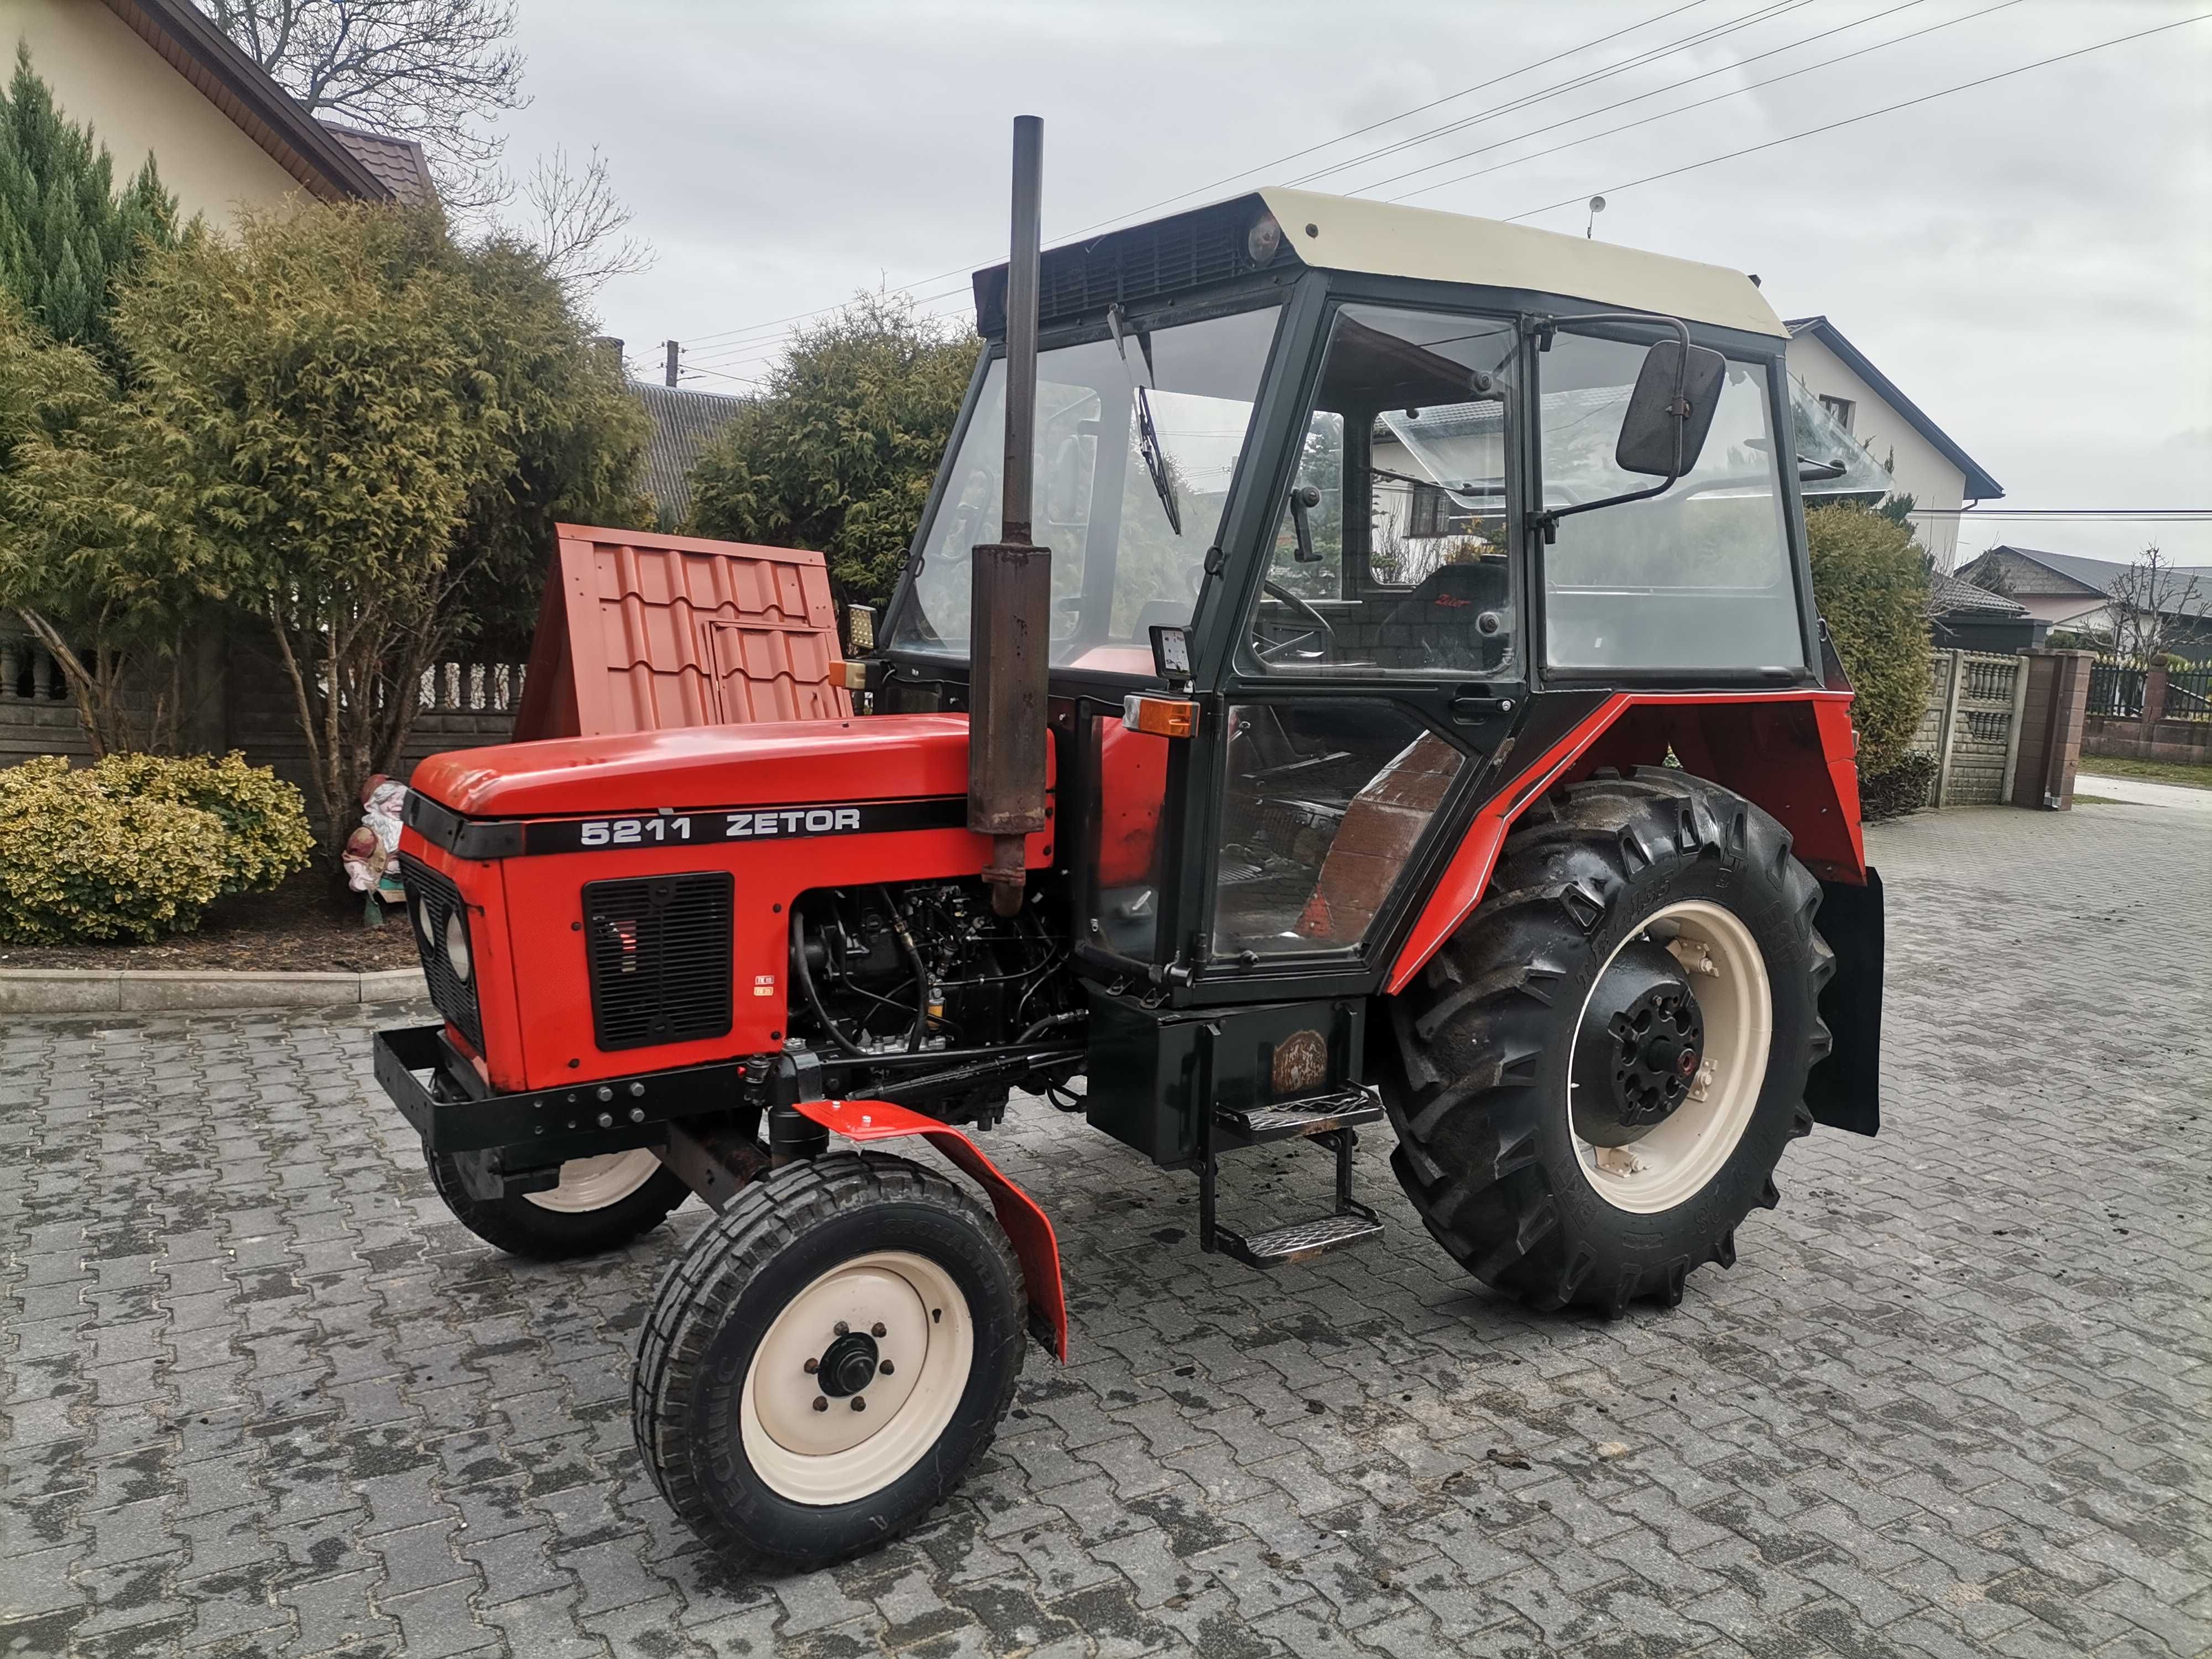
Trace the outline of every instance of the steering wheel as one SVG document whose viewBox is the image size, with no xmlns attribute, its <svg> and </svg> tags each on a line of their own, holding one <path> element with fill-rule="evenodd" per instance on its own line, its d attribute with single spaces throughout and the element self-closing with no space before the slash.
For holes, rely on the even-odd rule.
<svg viewBox="0 0 2212 1659">
<path fill-rule="evenodd" d="M 1322 641 L 1321 648 L 1309 654 L 1316 657 L 1326 656 L 1334 644 L 1334 629 L 1327 618 L 1303 598 L 1286 590 L 1273 580 L 1263 582 L 1263 592 L 1299 613 L 1311 626 L 1282 639 L 1255 646 L 1255 654 L 1263 662 L 1273 662 L 1310 641 Z M 1285 627 L 1282 622 L 1261 617 L 1255 619 L 1255 629 Z"/>
</svg>

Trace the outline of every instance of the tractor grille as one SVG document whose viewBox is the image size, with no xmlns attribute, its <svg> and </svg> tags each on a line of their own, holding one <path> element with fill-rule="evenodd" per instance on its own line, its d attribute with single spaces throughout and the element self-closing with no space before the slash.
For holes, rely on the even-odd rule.
<svg viewBox="0 0 2212 1659">
<path fill-rule="evenodd" d="M 1039 314 L 1042 321 L 1073 318 L 1119 302 L 1124 306 L 1229 279 L 1260 269 L 1247 250 L 1248 233 L 1265 208 L 1255 195 L 1043 252 L 1039 266 Z M 978 331 L 995 337 L 1005 331 L 1005 266 L 975 273 Z M 1267 265 L 1296 263 L 1286 238 Z"/>
<path fill-rule="evenodd" d="M 595 1040 L 601 1050 L 616 1050 L 723 1036 L 732 1029 L 733 878 L 727 872 L 704 872 L 652 878 L 596 882 L 582 889 Z"/>
<path fill-rule="evenodd" d="M 403 884 L 410 902 L 410 923 L 433 1004 L 480 1054 L 483 1046 L 478 1002 L 474 984 L 475 963 L 471 963 L 471 978 L 465 981 L 456 974 L 445 950 L 444 940 L 448 918 L 458 914 L 465 933 L 469 926 L 466 907 L 459 890 L 450 880 L 406 854 L 400 856 Z M 473 935 L 468 939 L 473 957 Z"/>
</svg>

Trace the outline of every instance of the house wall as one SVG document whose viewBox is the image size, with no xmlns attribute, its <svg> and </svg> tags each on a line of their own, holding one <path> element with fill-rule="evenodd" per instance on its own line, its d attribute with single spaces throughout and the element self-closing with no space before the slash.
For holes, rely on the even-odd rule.
<svg viewBox="0 0 2212 1659">
<path fill-rule="evenodd" d="M 1887 461 L 1894 450 L 1894 482 L 1897 491 L 1911 495 L 1922 507 L 1956 509 L 1964 505 L 1965 475 L 1818 339 L 1808 334 L 1794 337 L 1788 349 L 1789 370 L 1811 393 L 1849 399 L 1854 405 L 1852 432 L 1878 463 Z M 1932 556 L 1937 570 L 1950 573 L 1957 560 L 1959 523 L 1955 517 L 1915 514 L 1916 536 Z"/>
<path fill-rule="evenodd" d="M 100 0 L 5 0 L 0 6 L 0 37 L 10 56 L 18 40 L 29 46 L 33 70 L 46 82 L 66 117 L 89 126 L 113 155 L 118 184 L 134 175 L 151 152 L 165 187 L 176 196 L 184 217 L 204 213 L 211 225 L 226 222 L 237 205 L 270 206 L 301 188 L 297 181 Z"/>
</svg>

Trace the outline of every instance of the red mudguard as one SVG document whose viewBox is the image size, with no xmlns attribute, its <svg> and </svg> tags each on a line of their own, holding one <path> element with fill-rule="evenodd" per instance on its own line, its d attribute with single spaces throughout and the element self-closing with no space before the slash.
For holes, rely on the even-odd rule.
<svg viewBox="0 0 2212 1659">
<path fill-rule="evenodd" d="M 1068 1353 L 1067 1316 L 1056 1236 L 1046 1214 L 1025 1192 L 998 1170 L 963 1132 L 894 1103 L 861 1099 L 799 1102 L 793 1109 L 831 1133 L 857 1143 L 920 1134 L 986 1190 L 1001 1226 L 1013 1247 L 1024 1274 L 1034 1333 L 1065 1364 Z"/>
</svg>

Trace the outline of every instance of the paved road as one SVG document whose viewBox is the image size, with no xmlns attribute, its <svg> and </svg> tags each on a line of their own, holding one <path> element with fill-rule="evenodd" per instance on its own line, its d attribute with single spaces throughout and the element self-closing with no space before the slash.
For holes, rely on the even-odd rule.
<svg viewBox="0 0 2212 1659">
<path fill-rule="evenodd" d="M 2096 773 L 2088 769 L 2091 763 L 2085 763 L 2077 778 L 2076 793 L 2136 805 L 2151 806 L 2201 814 L 2212 814 L 2212 788 L 2163 783 L 2154 781 Z"/>
<path fill-rule="evenodd" d="M 1075 1364 L 1031 1363 L 1016 1414 L 979 1480 L 912 1540 L 836 1571 L 766 1583 L 731 1577 L 678 1529 L 639 1468 L 626 1423 L 629 1352 L 669 1234 L 599 1264 L 551 1270 L 505 1261 L 443 1218 L 407 1138 L 370 1088 L 360 1024 L 295 1016 L 19 1024 L 0 1036 L 0 1450 L 9 1483 L 0 1553 L 0 1654 L 727 1655 L 1261 1654 L 2195 1655 L 2212 1638 L 2212 1329 L 2209 1329 L 2212 873 L 2199 827 L 2148 807 L 2061 816 L 1990 810 L 1915 818 L 1875 837 L 1893 902 L 1889 1131 L 1873 1145 L 1820 1131 L 1784 1163 L 1783 1208 L 1747 1224 L 1735 1270 L 1698 1272 L 1680 1309 L 1603 1321 L 1533 1317 L 1469 1285 L 1425 1240 L 1370 1147 L 1364 1172 L 1393 1230 L 1384 1245 L 1272 1278 L 1194 1252 L 1188 1177 L 1164 1177 L 1034 1104 L 993 1146 L 1060 1220 L 1076 1307 Z M 1319 1199 L 1323 1158 L 1247 1171 Z"/>
</svg>

